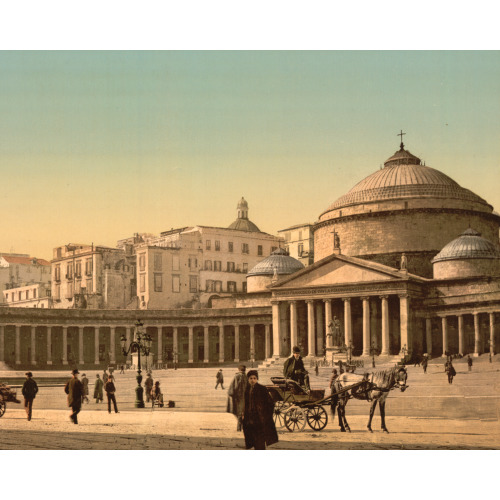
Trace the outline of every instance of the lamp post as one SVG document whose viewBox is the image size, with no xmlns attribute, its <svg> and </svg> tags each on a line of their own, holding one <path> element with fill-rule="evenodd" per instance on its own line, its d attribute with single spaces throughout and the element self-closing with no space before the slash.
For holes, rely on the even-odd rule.
<svg viewBox="0 0 500 500">
<path fill-rule="evenodd" d="M 127 349 L 126 346 L 126 342 L 127 340 L 123 334 L 121 337 L 121 342 L 122 352 L 125 357 L 130 353 L 138 352 L 138 367 L 136 380 L 138 384 L 135 390 L 136 394 L 135 408 L 144 408 L 145 406 L 143 396 L 143 388 L 141 385 L 142 380 L 141 369 L 141 353 L 146 356 L 149 355 L 152 343 L 152 339 L 150 335 L 142 331 L 143 323 L 138 319 L 135 324 L 134 340 L 131 341 Z"/>
<path fill-rule="evenodd" d="M 372 355 L 372 367 L 375 368 L 375 357 L 374 357 L 377 352 L 377 348 L 376 350 L 374 343 L 372 342 L 370 350 L 370 354 Z"/>
</svg>

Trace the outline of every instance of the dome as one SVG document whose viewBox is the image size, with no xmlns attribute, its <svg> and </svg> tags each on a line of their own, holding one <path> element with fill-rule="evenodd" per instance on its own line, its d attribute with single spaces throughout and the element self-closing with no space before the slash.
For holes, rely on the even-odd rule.
<svg viewBox="0 0 500 500">
<path fill-rule="evenodd" d="M 227 227 L 230 229 L 245 231 L 256 232 L 260 232 L 260 230 L 254 223 L 250 221 L 248 217 L 248 213 L 249 209 L 247 201 L 246 201 L 243 196 L 237 205 L 237 211 L 238 217 L 232 224 Z"/>
<path fill-rule="evenodd" d="M 284 249 L 280 248 L 272 252 L 270 256 L 264 259 L 250 270 L 247 276 L 273 276 L 276 270 L 277 275 L 289 275 L 301 270 L 305 267 L 300 261 L 288 255 L 288 254 Z"/>
<path fill-rule="evenodd" d="M 476 259 L 496 259 L 500 258 L 500 253 L 495 247 L 493 243 L 486 239 L 481 237 L 480 233 L 470 228 L 457 238 L 446 245 L 436 256 L 433 260 L 433 263 L 447 260 Z"/>
<path fill-rule="evenodd" d="M 448 176 L 433 168 L 421 165 L 420 159 L 404 149 L 402 144 L 400 149 L 384 163 L 384 167 L 370 175 L 357 184 L 347 193 L 339 198 L 320 215 L 320 221 L 324 215 L 333 210 L 352 205 L 403 198 L 452 198 L 464 201 L 477 202 L 489 207 L 487 202 L 469 190 L 462 187 Z"/>
</svg>

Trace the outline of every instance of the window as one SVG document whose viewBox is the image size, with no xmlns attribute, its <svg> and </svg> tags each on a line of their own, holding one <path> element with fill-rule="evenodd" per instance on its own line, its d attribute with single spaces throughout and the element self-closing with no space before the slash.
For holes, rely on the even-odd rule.
<svg viewBox="0 0 500 500">
<path fill-rule="evenodd" d="M 157 292 L 162 292 L 162 274 L 158 274 L 156 272 L 154 275 L 154 291 Z"/>
<path fill-rule="evenodd" d="M 235 263 L 233 262 L 227 262 L 227 272 L 234 272 L 235 270 Z"/>
<path fill-rule="evenodd" d="M 145 292 L 145 291 L 146 285 L 145 287 L 146 279 L 146 275 L 144 274 L 140 274 L 140 292 Z"/>
<path fill-rule="evenodd" d="M 73 283 L 71 282 L 70 281 L 67 285 L 67 289 L 66 298 L 69 299 L 73 298 Z"/>
<path fill-rule="evenodd" d="M 198 283 L 197 276 L 190 276 L 190 293 L 196 293 L 198 290 Z"/>
<path fill-rule="evenodd" d="M 221 261 L 214 261 L 214 271 L 221 271 Z"/>
<path fill-rule="evenodd" d="M 227 284 L 227 291 L 230 293 L 235 293 L 236 291 L 236 282 L 232 281 L 228 281 Z"/>
<path fill-rule="evenodd" d="M 173 255 L 172 258 L 172 268 L 174 271 L 178 271 L 180 268 L 180 259 L 178 255 Z"/>
<path fill-rule="evenodd" d="M 231 254 L 232 253 L 234 249 L 233 242 L 228 242 L 228 250 Z"/>
<path fill-rule="evenodd" d="M 139 270 L 141 271 L 145 271 L 145 253 L 143 253 L 139 255 Z"/>
<path fill-rule="evenodd" d="M 188 265 L 189 269 L 197 270 L 197 257 L 193 256 L 190 256 L 188 259 Z"/>
<path fill-rule="evenodd" d="M 212 268 L 212 261 L 210 260 L 206 260 L 205 263 L 205 270 L 210 270 L 211 272 Z"/>
<path fill-rule="evenodd" d="M 242 292 L 245 293 L 247 292 L 247 285 L 246 281 L 242 283 Z"/>
<path fill-rule="evenodd" d="M 220 242 L 219 240 L 215 240 L 215 251 L 220 251 Z"/>
<path fill-rule="evenodd" d="M 61 299 L 60 298 L 60 285 L 56 285 L 55 287 L 54 294 L 54 298 L 57 300 Z"/>
<path fill-rule="evenodd" d="M 162 269 L 162 254 L 158 253 L 155 253 L 154 256 L 154 271 L 161 271 Z"/>
<path fill-rule="evenodd" d="M 298 256 L 301 257 L 303 253 L 303 243 L 299 243 L 298 246 Z"/>
<path fill-rule="evenodd" d="M 246 243 L 242 243 L 242 253 L 247 254 L 249 254 L 249 245 Z"/>
<path fill-rule="evenodd" d="M 211 250 L 211 240 L 206 240 L 206 250 Z"/>
<path fill-rule="evenodd" d="M 404 208 L 407 209 L 408 209 L 408 202 L 404 202 Z"/>
<path fill-rule="evenodd" d="M 86 282 L 86 287 L 87 293 L 92 293 L 93 291 L 93 283 L 91 279 L 87 279 Z"/>
<path fill-rule="evenodd" d="M 73 265 L 71 264 L 67 264 L 66 267 L 66 278 L 68 279 L 72 279 L 73 275 Z"/>
<path fill-rule="evenodd" d="M 215 291 L 217 292 L 221 292 L 222 290 L 222 281 L 215 281 L 214 283 L 215 287 Z"/>
<path fill-rule="evenodd" d="M 248 263 L 244 263 L 242 264 L 243 268 L 242 266 L 242 271 L 243 273 L 247 273 L 248 271 Z"/>
<path fill-rule="evenodd" d="M 60 276 L 61 272 L 60 265 L 57 265 L 55 268 L 55 273 L 54 280 L 56 281 L 60 281 Z"/>
<path fill-rule="evenodd" d="M 92 275 L 92 261 L 91 259 L 87 259 L 85 263 L 85 273 L 88 277 L 88 275 Z"/>
<path fill-rule="evenodd" d="M 214 290 L 214 281 L 212 280 L 207 280 L 206 283 L 206 292 L 213 292 Z"/>
<path fill-rule="evenodd" d="M 258 253 L 257 251 L 258 256 L 262 256 L 263 254 L 263 249 L 262 245 L 258 245 Z"/>
<path fill-rule="evenodd" d="M 62 255 L 62 248 L 57 248 L 56 253 L 56 258 L 60 259 Z"/>
<path fill-rule="evenodd" d="M 288 233 L 285 233 L 285 241 L 290 241 L 291 237 L 291 233 L 290 232 L 286 232 Z"/>
<path fill-rule="evenodd" d="M 75 273 L 76 277 L 81 277 L 81 261 L 77 261 L 75 265 Z"/>
<path fill-rule="evenodd" d="M 180 276 L 176 275 L 173 275 L 172 278 L 172 291 L 179 294 L 181 285 L 180 284 Z"/>
</svg>

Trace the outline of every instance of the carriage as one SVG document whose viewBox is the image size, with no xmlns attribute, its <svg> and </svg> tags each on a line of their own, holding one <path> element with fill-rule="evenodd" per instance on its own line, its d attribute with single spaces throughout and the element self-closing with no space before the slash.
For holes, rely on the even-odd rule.
<svg viewBox="0 0 500 500">
<path fill-rule="evenodd" d="M 17 398 L 17 394 L 15 390 L 11 389 L 10 387 L 5 384 L 0 383 L 0 417 L 2 417 L 6 410 L 6 403 L 8 402 L 21 403 Z"/>
<path fill-rule="evenodd" d="M 364 384 L 370 384 L 366 381 L 360 382 L 344 387 L 340 391 L 325 397 L 325 389 L 317 389 L 308 391 L 293 380 L 282 377 L 271 377 L 272 385 L 267 385 L 266 387 L 274 403 L 274 421 L 277 428 L 285 426 L 290 432 L 298 431 L 302 431 L 307 423 L 312 430 L 319 431 L 324 429 L 328 422 L 328 414 L 322 405 L 331 405 L 332 397 L 360 387 Z"/>
</svg>

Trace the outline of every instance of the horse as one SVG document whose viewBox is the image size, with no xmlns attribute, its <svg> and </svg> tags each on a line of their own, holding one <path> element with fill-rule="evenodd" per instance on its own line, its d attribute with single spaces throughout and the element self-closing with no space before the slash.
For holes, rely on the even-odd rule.
<svg viewBox="0 0 500 500">
<path fill-rule="evenodd" d="M 406 389 L 407 373 L 406 368 L 401 366 L 397 366 L 388 370 L 377 371 L 372 373 L 361 374 L 345 373 L 338 376 L 333 385 L 334 392 L 342 391 L 346 387 L 355 384 L 360 384 L 355 387 L 337 395 L 338 401 L 334 395 L 332 398 L 332 413 L 335 414 L 335 402 L 337 405 L 339 424 L 342 432 L 351 432 L 345 416 L 345 408 L 349 399 L 354 398 L 371 402 L 369 419 L 367 427 L 370 432 L 373 432 L 371 425 L 377 402 L 379 405 L 381 420 L 381 429 L 385 432 L 389 432 L 385 424 L 385 404 L 388 394 L 391 389 L 399 388 L 403 393 Z"/>
</svg>

